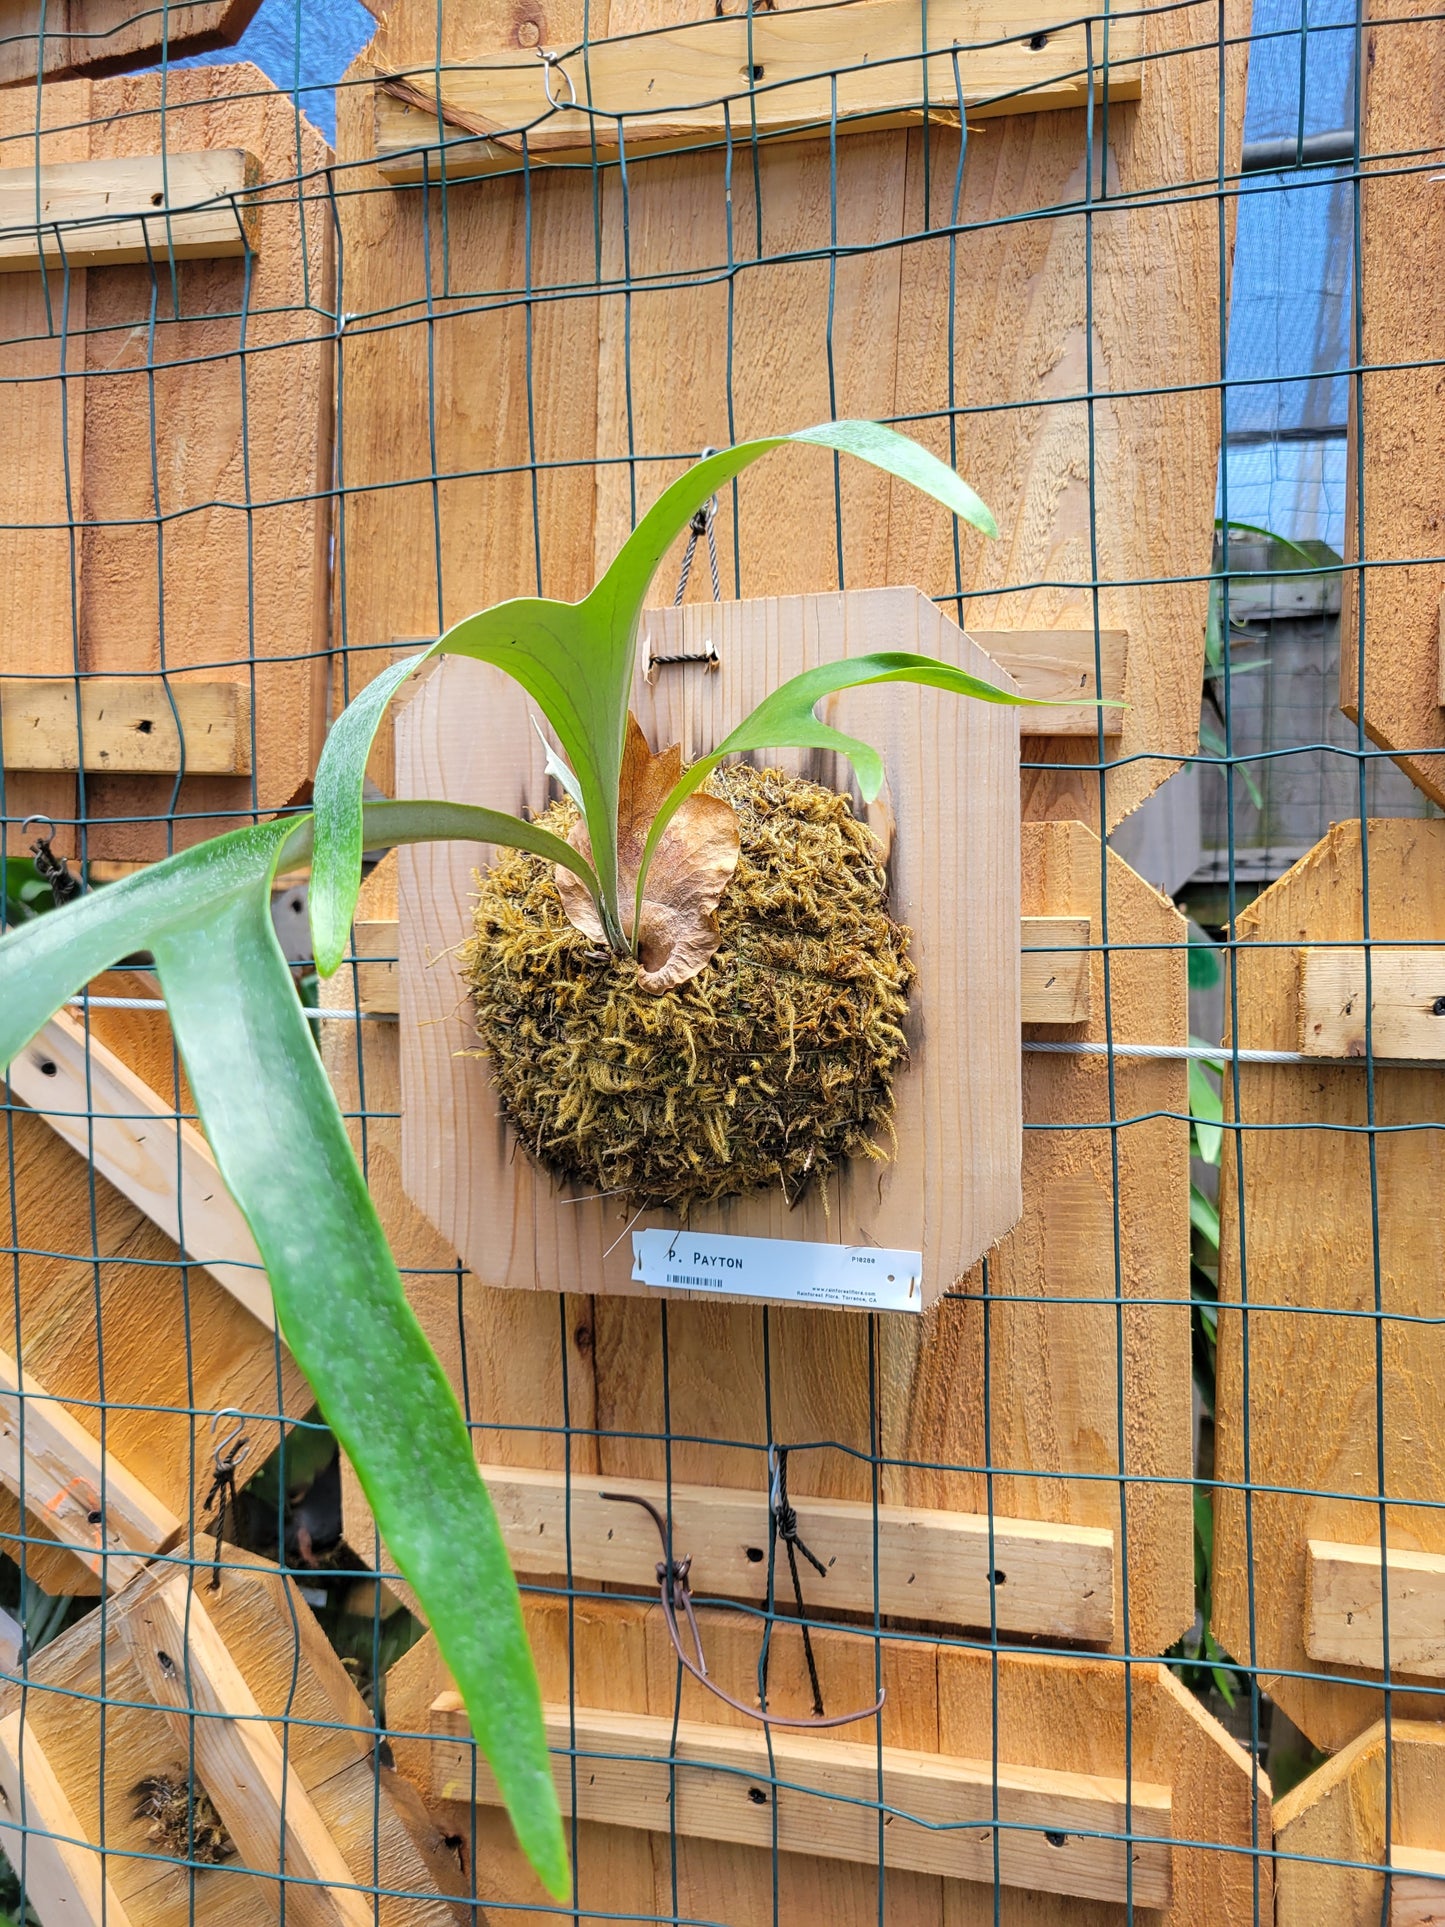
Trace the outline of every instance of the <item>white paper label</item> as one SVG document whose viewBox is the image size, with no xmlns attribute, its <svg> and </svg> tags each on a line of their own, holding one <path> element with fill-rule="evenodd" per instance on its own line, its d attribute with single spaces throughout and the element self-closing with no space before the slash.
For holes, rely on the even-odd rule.
<svg viewBox="0 0 1445 1927">
<path fill-rule="evenodd" d="M 657 1229 L 633 1232 L 634 1279 L 652 1287 L 887 1311 L 922 1312 L 921 1252 Z"/>
</svg>

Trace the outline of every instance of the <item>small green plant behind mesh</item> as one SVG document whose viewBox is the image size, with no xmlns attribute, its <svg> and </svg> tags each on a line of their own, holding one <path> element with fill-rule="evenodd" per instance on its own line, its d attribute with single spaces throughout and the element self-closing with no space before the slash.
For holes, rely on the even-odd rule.
<svg viewBox="0 0 1445 1927">
<path fill-rule="evenodd" d="M 64 1003 L 122 957 L 151 954 L 203 1128 L 265 1264 L 281 1332 L 358 1476 L 388 1550 L 425 1610 L 525 1851 L 554 1896 L 569 1891 L 567 1851 L 517 1589 L 455 1394 L 411 1310 L 271 920 L 271 886 L 276 873 L 312 863 L 311 910 L 316 962 L 329 975 L 346 959 L 364 849 L 449 839 L 527 849 L 580 878 L 618 955 L 628 954 L 645 865 L 631 906 L 621 901 L 617 844 L 618 789 L 641 610 L 665 552 L 716 489 L 786 441 L 850 453 L 918 486 L 977 529 L 994 532 L 989 513 L 953 472 L 921 447 L 877 424 L 844 422 L 735 446 L 690 468 L 645 515 L 593 592 L 578 605 L 523 599 L 465 619 L 427 651 L 387 670 L 335 722 L 317 775 L 314 814 L 263 822 L 211 840 L 30 920 L 0 939 L 0 1066 L 8 1065 Z M 575 777 L 590 836 L 590 861 L 550 830 L 498 811 L 441 801 L 363 804 L 364 767 L 387 702 L 406 677 L 435 653 L 460 653 L 501 666 L 526 688 L 550 722 Z M 833 692 L 864 683 L 913 681 L 998 703 L 1021 700 L 932 658 L 892 652 L 819 667 L 783 686 L 713 753 L 684 774 L 663 809 L 673 813 L 727 753 L 796 746 L 840 752 L 853 764 L 865 799 L 878 793 L 883 771 L 876 752 L 815 718 L 814 705 Z"/>
</svg>

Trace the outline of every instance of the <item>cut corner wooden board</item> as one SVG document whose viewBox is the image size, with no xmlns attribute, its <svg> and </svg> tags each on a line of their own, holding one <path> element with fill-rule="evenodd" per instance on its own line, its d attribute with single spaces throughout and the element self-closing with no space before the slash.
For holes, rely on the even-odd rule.
<svg viewBox="0 0 1445 1927">
<path fill-rule="evenodd" d="M 0 1715 L 22 1714 L 24 1742 L 35 1741 L 86 1842 L 105 1842 L 107 1878 L 131 1922 L 149 1927 L 270 1918 L 276 1906 L 274 1869 L 282 1863 L 283 1801 L 286 1869 L 325 1884 L 288 1891 L 286 1912 L 313 1927 L 453 1927 L 460 1870 L 412 1787 L 377 1759 L 373 1717 L 305 1604 L 274 1566 L 227 1545 L 218 1588 L 203 1560 L 193 1572 L 160 1563 L 30 1659 L 26 1687 L 14 1681 L 0 1693 Z M 136 1796 L 141 1780 L 185 1776 L 193 1729 L 197 1777 L 238 1845 L 235 1863 L 188 1874 L 183 1841 L 178 1854 L 158 1844 Z M 13 1848 L 0 1817 L 0 1844 Z"/>
<path fill-rule="evenodd" d="M 1390 1927 L 1436 1927 L 1445 1917 L 1445 1724 L 1395 1716 L 1391 1723 L 1392 1765 L 1390 1836 L 1386 1837 L 1386 1740 L 1383 1720 L 1369 1728 L 1279 1801 L 1275 1809 L 1276 1927 L 1376 1927 L 1386 1916 Z M 1386 1859 L 1394 1871 L 1388 1916 L 1383 1915 Z"/>
<path fill-rule="evenodd" d="M 1445 804 L 1445 710 L 1442 706 L 1440 601 L 1445 586 L 1436 510 L 1445 482 L 1445 433 L 1441 430 L 1433 365 L 1445 320 L 1445 294 L 1436 269 L 1445 228 L 1445 203 L 1430 172 L 1366 167 L 1360 181 L 1361 375 L 1350 386 L 1349 458 L 1346 465 L 1346 551 L 1340 626 L 1341 706 L 1352 720 L 1362 715 L 1369 740 L 1391 753 L 1413 782 L 1437 803 Z M 1398 151 L 1407 142 L 1423 149 L 1445 144 L 1445 55 L 1428 0 L 1407 0 L 1364 26 L 1361 155 L 1379 156 Z M 1349 565 L 1364 561 L 1363 703 L 1361 693 L 1359 573 Z M 1363 454 L 1364 503 L 1358 501 L 1357 458 Z"/>
<path fill-rule="evenodd" d="M 113 73 L 234 44 L 254 16 L 260 0 L 180 0 L 163 8 L 138 7 L 133 0 L 11 0 L 0 14 L 5 39 L 0 44 L 0 88 L 43 79 L 47 84 L 85 74 Z"/>
<path fill-rule="evenodd" d="M 691 1231 L 922 1251 L 922 1303 L 932 1303 L 1015 1223 L 1020 1206 L 1017 712 L 1003 705 L 944 700 L 908 684 L 845 692 L 831 713 L 882 753 L 886 789 L 866 813 L 888 846 L 892 912 L 909 927 L 917 976 L 908 1023 L 910 1062 L 895 1084 L 897 1156 L 883 1167 L 848 1170 L 791 1209 L 774 1193 L 755 1193 L 693 1214 Z M 400 853 L 403 1179 L 410 1196 L 481 1281 L 499 1286 L 637 1295 L 630 1231 L 678 1221 L 585 1194 L 572 1198 L 520 1152 L 495 1103 L 485 1065 L 468 1055 L 470 1025 L 450 954 L 467 931 L 478 848 L 451 842 Z M 632 704 L 655 749 L 680 741 L 688 759 L 719 741 L 776 685 L 813 664 L 888 647 L 946 657 L 1006 689 L 1010 680 L 924 597 L 908 589 L 770 599 L 644 615 L 654 654 L 697 653 L 714 637 L 721 665 L 710 675 L 682 666 L 635 678 Z M 526 695 L 498 669 L 448 657 L 397 716 L 398 780 L 403 793 L 538 808 L 549 798 L 544 755 Z M 785 752 L 766 760 L 826 782 L 847 779 L 835 760 Z"/>
<path fill-rule="evenodd" d="M 1216 1443 L 1215 1623 L 1226 1650 L 1261 1667 L 1265 1688 L 1315 1743 L 1333 1752 L 1381 1716 L 1379 1450 L 1383 1450 L 1388 1544 L 1399 1647 L 1392 1664 L 1396 1717 L 1439 1717 L 1439 1699 L 1409 1690 L 1439 1679 L 1404 1595 L 1421 1591 L 1410 1561 L 1445 1554 L 1445 1434 L 1438 1391 L 1444 1372 L 1445 1222 L 1436 1206 L 1440 1119 L 1445 1113 L 1445 1067 L 1385 1064 L 1374 1070 L 1374 1181 L 1372 1176 L 1366 1063 L 1240 1064 L 1241 1121 L 1247 1128 L 1242 1197 L 1228 1129 L 1221 1173 L 1221 1252 Z M 1297 946 L 1360 944 L 1365 864 L 1359 823 L 1340 824 L 1240 916 L 1238 952 L 1239 1046 L 1292 1052 L 1298 1048 Z M 1445 942 L 1445 820 L 1373 820 L 1368 827 L 1369 931 L 1376 942 L 1423 945 Z M 1249 1457 L 1245 1457 L 1241 1228 L 1248 1295 Z M 1248 1499 L 1254 1552 L 1252 1599 L 1246 1557 L 1245 1478 L 1259 1487 Z M 1377 1362 L 1385 1437 L 1377 1440 Z M 1377 1285 L 1384 1321 L 1374 1322 Z"/>
<path fill-rule="evenodd" d="M 169 678 L 184 734 L 200 685 L 237 684 L 250 711 L 228 770 L 185 774 L 174 802 L 175 774 L 114 764 L 86 772 L 87 854 L 102 859 L 153 859 L 178 846 L 235 826 L 239 814 L 291 804 L 312 774 L 325 722 L 331 513 L 333 243 L 325 174 L 331 151 L 290 100 L 249 63 L 107 79 L 46 82 L 38 114 L 33 90 L 0 91 L 0 170 L 83 163 L 103 180 L 107 166 L 160 156 L 243 151 L 257 162 L 256 252 L 248 258 L 183 260 L 172 274 L 160 247 L 156 263 L 58 270 L 0 275 L 0 373 L 11 397 L 0 473 L 0 676 L 50 684 L 62 705 L 101 678 Z M 62 826 L 56 845 L 73 854 L 80 793 L 72 759 L 53 772 L 19 768 L 7 782 L 10 848 L 22 850 L 21 819 L 41 811 Z M 161 497 L 154 496 L 151 444 L 154 433 Z"/>
<path fill-rule="evenodd" d="M 139 1204 L 97 1175 L 93 1219 L 88 1162 L 42 1119 L 17 1104 L 9 1123 L 14 1155 L 0 1166 L 0 1225 L 15 1283 L 0 1321 L 0 1345 L 87 1433 L 98 1439 L 103 1386 L 106 1452 L 170 1513 L 204 1533 L 203 1500 L 211 1478 L 208 1414 L 226 1407 L 293 1418 L 308 1411 L 313 1395 L 277 1336 L 199 1263 L 182 1267 L 175 1244 Z M 90 1030 L 146 1087 L 183 1114 L 191 1109 L 188 1091 L 177 1080 L 170 1027 L 161 1011 L 95 1006 L 87 1012 Z M 96 1572 L 73 1553 L 47 1545 L 58 1522 L 37 1509 L 44 1500 L 34 1492 L 25 1526 L 27 1571 L 49 1591 L 90 1592 L 99 1584 Z M 97 996 L 155 997 L 154 981 L 118 972 L 93 982 Z M 259 1416 L 248 1424 L 253 1464 L 259 1465 L 280 1439 L 280 1425 Z M 18 1505 L 8 1491 L 0 1492 L 0 1535 L 17 1558 Z"/>
<path fill-rule="evenodd" d="M 743 1800 L 733 1778 L 717 1782 L 716 1808 L 698 1809 L 681 1768 L 677 1840 L 653 1832 L 641 1798 L 623 1826 L 579 1818 L 579 1905 L 764 1927 L 772 1918 L 775 1864 L 782 1918 L 861 1927 L 877 1919 L 971 1927 L 996 1919 L 991 1851 L 980 1868 L 976 1842 L 964 1831 L 952 1856 L 895 1817 L 886 1836 L 884 1866 L 849 1864 L 847 1807 L 769 1783 L 840 1791 L 859 1742 L 875 1762 L 875 1726 L 865 1723 L 814 1735 L 775 1733 L 778 1769 Z M 886 1797 L 903 1811 L 922 1812 L 929 1797 L 910 1773 L 941 1789 L 974 1761 L 991 1788 L 995 1756 L 1005 1810 L 1031 1784 L 1036 1826 L 1052 1801 L 1118 1794 L 1125 1774 L 1126 1697 L 1123 1668 L 1102 1658 L 1057 1659 L 1004 1651 L 995 1665 L 990 1653 L 885 1637 L 877 1651 L 886 1695 L 882 1719 Z M 1269 1784 L 1163 1666 L 1133 1669 L 1132 1754 L 1137 1866 L 1159 1927 L 1193 1927 L 1251 1917 L 1251 1831 L 1270 1839 Z M 529 1595 L 524 1611 L 546 1701 L 576 1704 L 581 1722 L 594 1715 L 598 1806 L 584 1787 L 578 1814 L 607 1812 L 608 1776 L 628 1767 L 604 1757 L 655 1746 L 655 1721 L 680 1714 L 690 1744 L 708 1734 L 729 1764 L 746 1768 L 758 1729 L 685 1679 L 676 1699 L 677 1668 L 659 1608 L 609 1599 L 569 1602 Z M 477 1839 L 476 1894 L 533 1927 L 541 1897 L 494 1807 L 454 1797 L 471 1786 L 469 1747 L 457 1739 L 456 1699 L 430 1634 L 389 1672 L 387 1702 L 399 1770 L 433 1798 L 440 1825 Z M 1003 1917 L 1047 1927 L 1104 1927 L 1122 1908 L 1057 1891 L 1072 1877 L 1039 1860 L 1026 1832 L 1003 1849 Z M 828 1712 L 871 1704 L 876 1690 L 874 1636 L 824 1630 L 813 1637 Z M 760 1623 L 750 1615 L 706 1609 L 698 1614 L 713 1675 L 746 1702 L 755 1697 Z M 775 1710 L 807 1714 L 810 1696 L 797 1630 L 780 1620 L 774 1630 L 768 1690 Z M 1117 1881 L 1124 1869 L 1102 1841 L 1098 1872 Z M 769 1826 L 775 1802 L 783 1849 L 774 1862 Z M 1269 1918 L 1268 1861 L 1258 1867 L 1264 1913 Z"/>
</svg>

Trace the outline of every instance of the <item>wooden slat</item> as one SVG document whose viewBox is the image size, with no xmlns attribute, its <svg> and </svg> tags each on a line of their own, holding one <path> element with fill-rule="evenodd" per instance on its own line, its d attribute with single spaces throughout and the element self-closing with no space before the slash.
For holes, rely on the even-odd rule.
<svg viewBox="0 0 1445 1927">
<path fill-rule="evenodd" d="M 1000 1631 L 1107 1643 L 1113 1632 L 1113 1534 L 1107 1530 L 994 1518 L 991 1553 L 988 1519 L 982 1515 L 882 1506 L 877 1511 L 878 1610 L 890 1615 L 975 1627 L 990 1624 L 990 1571 Z M 482 1468 L 513 1564 L 528 1572 L 571 1570 L 586 1578 L 651 1589 L 658 1556 L 657 1530 L 641 1507 L 603 1499 L 605 1491 L 643 1496 L 665 1510 L 669 1488 L 656 1481 L 539 1470 L 488 1464 Z M 674 1484 L 669 1499 L 678 1555 L 691 1555 L 695 1586 L 704 1593 L 762 1601 L 767 1587 L 768 1508 L 763 1493 Z M 802 1536 L 828 1569 L 811 1600 L 815 1612 L 874 1610 L 874 1510 L 855 1501 L 797 1499 Z"/>
<path fill-rule="evenodd" d="M 1023 736 L 1078 736 L 1095 739 L 1101 714 L 1106 737 L 1117 737 L 1123 730 L 1123 709 L 1094 707 L 1097 686 L 1095 637 L 1092 629 L 997 630 L 969 628 L 970 636 L 1013 677 L 1023 695 L 1055 704 L 1077 696 L 1079 705 L 1047 710 L 1020 710 L 1020 729 Z M 1103 676 L 1101 697 L 1116 704 L 1123 701 L 1127 663 L 1128 631 L 1121 629 L 1102 629 L 1098 640 Z"/>
<path fill-rule="evenodd" d="M 925 13 L 916 0 L 859 0 L 848 8 L 805 9 L 685 22 L 668 29 L 593 41 L 585 58 L 565 58 L 551 88 L 555 100 L 567 102 L 569 78 L 581 106 L 550 110 L 536 53 L 521 60 L 502 47 L 477 53 L 477 67 L 455 66 L 440 76 L 441 121 L 474 137 L 446 150 L 447 175 L 482 175 L 520 166 L 522 127 L 532 162 L 586 160 L 594 133 L 600 148 L 617 147 L 617 115 L 625 116 L 628 155 L 719 143 L 726 137 L 725 104 L 730 103 L 733 126 L 776 138 L 826 136 L 835 95 L 838 123 L 848 131 L 906 125 L 921 120 L 926 99 L 936 117 L 956 123 L 960 84 L 969 115 L 1031 113 L 1082 105 L 1088 97 L 1089 43 L 1082 20 L 1055 26 L 1034 0 L 932 0 Z M 437 176 L 439 156 L 415 151 L 438 142 L 436 81 L 423 72 L 386 77 L 376 91 L 376 151 L 382 175 L 395 183 Z M 1140 93 L 1141 20 L 1124 14 L 1110 28 L 1110 64 L 1093 75 L 1098 98 L 1137 99 Z M 929 36 L 928 59 L 921 57 L 924 19 Z M 1102 39 L 1096 28 L 1092 44 L 1097 61 Z"/>
<path fill-rule="evenodd" d="M 18 1619 L 4 1609 L 0 1609 L 0 1675 L 13 1676 L 19 1671 L 21 1652 L 25 1642 L 24 1629 Z"/>
<path fill-rule="evenodd" d="M 201 1133 L 183 1121 L 111 1050 L 86 1033 L 70 1016 L 57 1015 L 8 1067 L 10 1089 L 168 1235 L 180 1242 L 184 1227 L 184 1248 L 264 1326 L 276 1327 L 269 1284 L 245 1220 L 224 1185 Z"/>
<path fill-rule="evenodd" d="M 1381 1563 L 1379 1545 L 1356 1545 L 1310 1540 L 1307 1547 L 1305 1649 L 1311 1659 L 1379 1670 L 1384 1662 Z M 1431 1677 L 1445 1677 L 1445 1556 L 1391 1547 L 1388 1551 L 1390 1660 L 1393 1671 Z"/>
<path fill-rule="evenodd" d="M 398 949 L 399 927 L 396 918 L 360 918 L 354 923 L 355 984 L 357 1007 L 364 1013 L 382 1016 L 396 1016 L 399 1009 Z"/>
<path fill-rule="evenodd" d="M 42 257 L 74 268 L 168 259 L 216 258 L 241 255 L 255 246 L 258 231 L 255 204 L 230 198 L 254 188 L 260 180 L 259 163 L 243 149 L 220 149 L 44 164 L 37 175 L 32 168 L 0 168 L 0 271 L 30 271 Z"/>
<path fill-rule="evenodd" d="M 572 1751 L 577 1752 L 576 1816 L 610 1825 L 772 1848 L 870 1864 L 878 1860 L 879 1754 L 872 1743 L 830 1740 L 777 1728 L 772 1735 L 775 1772 L 769 1772 L 767 1740 L 762 1731 L 565 1706 L 544 1708 L 558 1792 L 565 1813 L 573 1812 Z M 1168 1788 L 1135 1780 L 1130 1803 L 1123 1781 L 1101 1776 L 962 1759 L 885 1746 L 882 1751 L 882 1804 L 894 1815 L 885 1825 L 885 1864 L 990 1885 L 995 1877 L 994 1802 L 999 1820 L 998 1876 L 1003 1885 L 1115 1902 L 1126 1899 L 1130 1852 L 1136 1906 L 1167 1907 L 1171 1883 L 1171 1795 Z M 433 1731 L 462 1743 L 433 1751 L 431 1792 L 438 1800 L 498 1804 L 495 1783 L 470 1744 L 467 1719 L 458 1695 L 448 1692 L 433 1705 Z M 1131 1848 L 1117 1836 L 1133 1832 Z"/>
<path fill-rule="evenodd" d="M 1391 1850 L 1391 1864 L 1396 1873 L 1391 1886 L 1390 1927 L 1445 1927 L 1445 1851 L 1397 1846 Z"/>
<path fill-rule="evenodd" d="M 119 1620 L 121 1637 L 155 1704 L 168 1712 L 174 1736 L 184 1747 L 194 1743 L 196 1774 L 219 1811 L 246 1864 L 254 1869 L 281 1868 L 295 1880 L 286 1889 L 286 1913 L 304 1927 L 367 1927 L 374 1917 L 327 1827 L 206 1610 L 200 1592 L 190 1591 L 186 1574 L 178 1574 Z"/>
<path fill-rule="evenodd" d="M 129 1917 L 106 1878 L 101 1852 L 85 1843 L 82 1828 L 31 1725 L 22 1734 L 23 1710 L 0 1720 L 0 1801 L 5 1809 L 0 1821 L 0 1841 L 13 1868 L 23 1871 L 26 1901 L 46 1927 L 129 1927 Z"/>
<path fill-rule="evenodd" d="M 1393 947 L 1374 949 L 1370 957 L 1371 1041 L 1374 1053 L 1382 1058 L 1445 1061 L 1445 945 L 1418 949 Z M 1350 948 L 1306 948 L 1299 951 L 1299 1047 L 1306 1055 L 1327 1058 L 1363 1058 L 1366 1048 L 1366 992 L 1364 951 Z"/>
<path fill-rule="evenodd" d="M 117 1590 L 144 1569 L 145 1557 L 172 1544 L 182 1524 L 51 1395 L 0 1350 L 0 1480 L 112 1590 Z"/>
<path fill-rule="evenodd" d="M 1086 917 L 1026 917 L 1021 920 L 1021 1022 L 1026 1023 L 1087 1023 L 1091 1012 L 1091 983 L 1090 920 Z"/>
<path fill-rule="evenodd" d="M 0 682 L 0 750 L 6 770 L 65 771 L 148 774 L 248 774 L 251 766 L 249 689 L 242 683 L 177 680 L 169 684 L 175 707 L 161 678 L 110 678 L 82 679 L 78 717 L 75 682 L 56 679 Z"/>
</svg>

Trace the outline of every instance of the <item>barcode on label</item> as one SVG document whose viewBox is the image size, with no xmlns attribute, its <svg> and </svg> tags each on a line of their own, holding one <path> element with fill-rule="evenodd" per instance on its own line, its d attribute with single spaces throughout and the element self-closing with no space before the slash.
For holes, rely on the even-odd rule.
<svg viewBox="0 0 1445 1927">
<path fill-rule="evenodd" d="M 723 1278 L 715 1277 L 668 1273 L 665 1282 L 670 1285 L 717 1290 L 723 1283 Z"/>
</svg>

